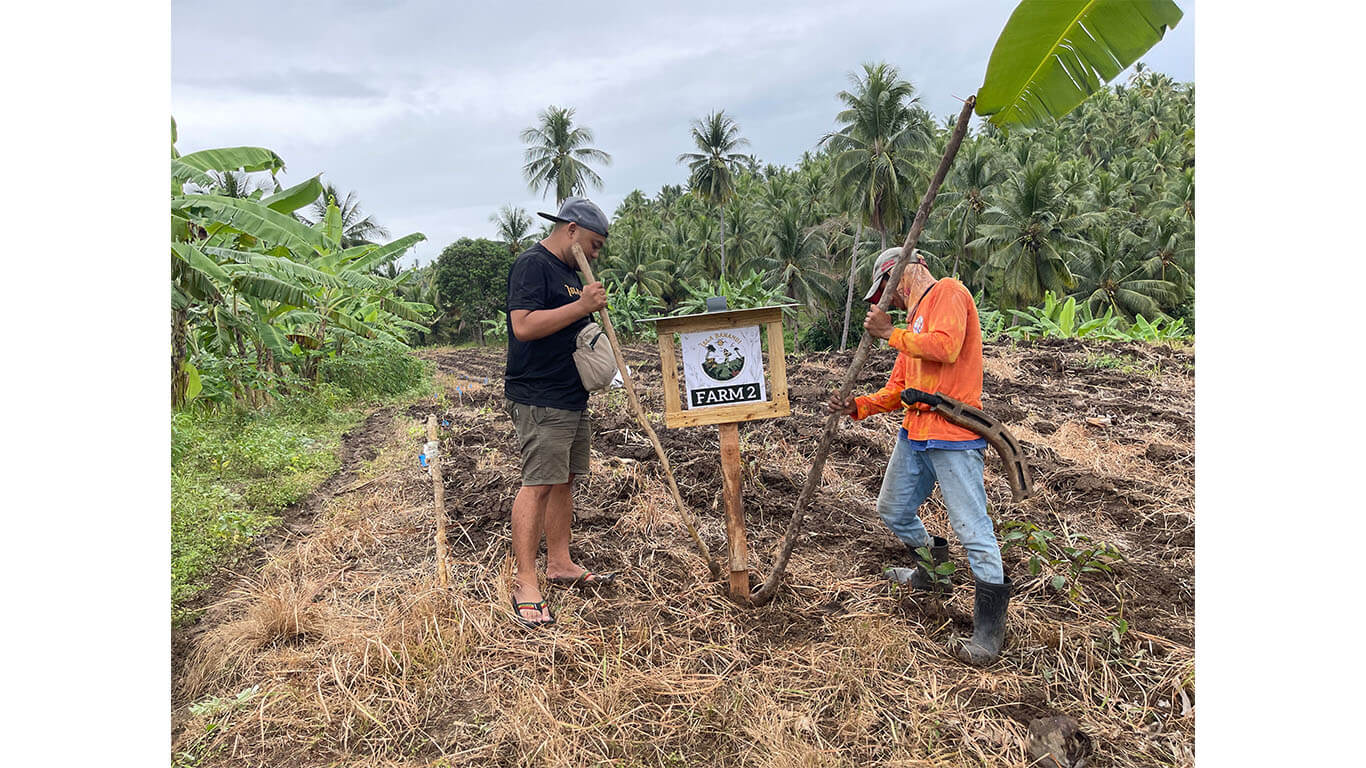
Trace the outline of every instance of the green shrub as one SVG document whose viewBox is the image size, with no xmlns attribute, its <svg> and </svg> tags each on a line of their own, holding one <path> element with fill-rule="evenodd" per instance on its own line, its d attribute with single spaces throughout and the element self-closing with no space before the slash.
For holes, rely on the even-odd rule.
<svg viewBox="0 0 1366 768">
<path fill-rule="evenodd" d="M 763 276 L 751 270 L 732 281 L 724 275 L 714 284 L 702 279 L 682 286 L 686 296 L 679 301 L 672 315 L 685 315 L 706 312 L 705 299 L 714 296 L 725 296 L 728 310 L 738 310 L 793 303 L 780 287 L 766 287 L 763 283 Z"/>
<path fill-rule="evenodd" d="M 620 291 L 610 296 L 608 310 L 614 330 L 622 341 L 639 341 L 652 342 L 658 340 L 654 322 L 642 322 L 647 318 L 662 315 L 663 303 L 650 293 L 639 291 L 636 285 L 632 285 L 625 291 Z"/>
<path fill-rule="evenodd" d="M 353 398 L 376 399 L 398 395 L 414 389 L 430 377 L 426 363 L 413 356 L 403 345 L 373 345 L 362 354 L 328 358 L 321 361 L 319 368 L 321 380 L 336 385 Z"/>
<path fill-rule="evenodd" d="M 839 326 L 833 326 L 834 320 L 823 315 L 817 315 L 801 332 L 801 348 L 806 351 L 821 351 L 837 349 L 839 344 L 839 338 L 842 327 L 842 317 Z M 853 333 L 854 329 L 851 328 L 851 335 L 857 340 Z"/>
<path fill-rule="evenodd" d="M 508 321 L 506 312 L 499 310 L 493 318 L 480 320 L 483 331 L 483 337 L 486 343 L 491 342 L 502 344 L 507 343 L 508 327 Z"/>
</svg>

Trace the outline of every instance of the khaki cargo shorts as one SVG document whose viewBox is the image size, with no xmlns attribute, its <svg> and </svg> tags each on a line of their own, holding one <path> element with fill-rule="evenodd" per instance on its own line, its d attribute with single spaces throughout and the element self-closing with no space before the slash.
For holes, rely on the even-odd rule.
<svg viewBox="0 0 1366 768">
<path fill-rule="evenodd" d="M 591 425 L 587 410 L 572 411 L 540 406 L 532 406 L 505 399 L 505 408 L 515 424 L 522 464 L 522 486 L 565 484 L 569 481 L 569 475 L 584 476 L 589 473 L 589 448 Z"/>
</svg>

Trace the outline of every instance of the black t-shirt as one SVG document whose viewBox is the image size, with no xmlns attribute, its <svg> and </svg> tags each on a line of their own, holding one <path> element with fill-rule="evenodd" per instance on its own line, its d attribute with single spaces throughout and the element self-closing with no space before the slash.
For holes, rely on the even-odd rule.
<svg viewBox="0 0 1366 768">
<path fill-rule="evenodd" d="M 508 399 L 522 404 L 578 411 L 586 410 L 589 394 L 583 387 L 573 358 L 577 333 L 591 321 L 585 316 L 547 337 L 528 342 L 518 340 L 512 330 L 511 315 L 513 310 L 535 310 L 554 309 L 578 300 L 583 286 L 577 271 L 566 265 L 538 242 L 516 258 L 510 270 L 508 281 L 507 319 L 508 351 L 505 378 L 505 394 Z"/>
</svg>

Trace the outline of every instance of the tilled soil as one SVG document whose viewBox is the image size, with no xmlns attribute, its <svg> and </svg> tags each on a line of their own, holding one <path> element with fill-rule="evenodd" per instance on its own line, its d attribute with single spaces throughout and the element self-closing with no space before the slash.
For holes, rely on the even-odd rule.
<svg viewBox="0 0 1366 768">
<path fill-rule="evenodd" d="M 987 492 L 994 519 L 1028 521 L 1055 533 L 1072 532 L 1115 545 L 1126 559 L 1114 566 L 1112 608 L 1122 599 L 1131 628 L 1189 645 L 1193 643 L 1193 490 L 1194 484 L 1193 351 L 1163 346 L 1069 339 L 987 345 L 983 406 L 1021 438 L 1041 494 L 1025 504 L 1013 503 L 994 450 L 987 454 Z M 806 478 L 805 457 L 813 454 L 825 423 L 820 407 L 839 384 L 853 353 L 812 353 L 788 361 L 791 418 L 741 424 L 745 511 L 754 566 L 766 572 L 771 550 L 779 543 Z M 417 418 L 436 411 L 455 425 L 444 438 L 454 470 L 446 472 L 446 495 L 476 546 L 509 518 L 519 462 L 512 427 L 507 419 L 461 423 L 462 408 L 501 409 L 502 350 L 449 350 L 427 354 L 453 382 L 464 383 L 455 408 L 412 407 L 407 415 Z M 890 414 L 844 425 L 835 437 L 825 473 L 836 473 L 850 494 L 817 494 L 804 522 L 802 548 L 840 550 L 851 570 L 877 574 L 902 548 L 879 523 L 874 506 L 898 419 Z M 720 510 L 719 450 L 714 426 L 671 430 L 655 426 L 685 501 L 695 510 Z M 593 452 L 608 466 L 627 466 L 662 478 L 655 451 L 637 425 L 621 390 L 593 397 Z M 576 496 L 578 522 L 586 529 L 612 525 L 630 505 L 637 484 L 622 472 L 591 480 L 586 492 Z M 663 413 L 658 352 L 653 346 L 635 345 L 627 352 L 646 413 Z M 873 391 L 887 381 L 894 355 L 873 354 L 855 384 L 855 394 Z M 1005 552 L 1006 564 L 1027 575 L 1027 554 L 1018 547 Z M 714 524 L 708 545 L 714 553 L 725 550 L 724 528 Z M 926 519 L 944 514 L 936 492 Z M 945 524 L 933 531 L 954 539 Z M 1129 371 L 1103 366 L 1125 364 Z"/>
<path fill-rule="evenodd" d="M 509 515 L 520 477 L 513 426 L 502 407 L 503 350 L 422 350 L 436 366 L 441 395 L 398 412 L 368 488 L 324 500 L 326 523 L 233 592 L 195 633 L 186 670 L 176 672 L 174 739 L 204 764 L 321 765 L 690 765 L 980 765 L 1025 764 L 1028 722 L 1059 714 L 1076 717 L 1095 745 L 1090 766 L 1191 765 L 1194 733 L 1194 439 L 1193 350 L 1161 346 L 1051 340 L 986 346 L 984 409 L 1004 420 L 1026 449 L 1039 493 L 1015 504 L 994 452 L 987 451 L 987 493 L 999 536 L 1012 525 L 1033 525 L 1053 538 L 1035 577 L 1026 548 L 1007 545 L 1003 557 L 1016 585 L 1003 660 L 985 671 L 964 667 L 947 650 L 971 629 L 972 580 L 937 493 L 920 510 L 930 532 L 948 537 L 958 570 L 948 599 L 904 595 L 881 576 L 884 566 L 906 564 L 906 551 L 879 521 L 874 505 L 898 421 L 890 414 L 841 425 L 778 596 L 762 609 L 737 607 L 708 576 L 675 512 L 657 457 L 619 389 L 593 396 L 592 473 L 575 488 L 574 557 L 592 570 L 622 573 L 616 592 L 601 597 L 548 589 L 559 622 L 551 629 L 526 634 L 513 625 L 507 604 Z M 766 576 L 809 469 L 825 420 L 820 406 L 841 381 L 853 353 L 814 353 L 788 357 L 792 416 L 740 425 L 744 501 L 753 583 Z M 681 490 L 713 555 L 726 551 L 716 427 L 664 429 L 658 352 L 652 345 L 634 345 L 625 354 Z M 431 481 L 414 461 L 428 414 L 440 417 L 452 586 L 435 590 Z M 192 715 L 188 704 L 231 695 L 255 683 L 265 691 L 238 715 Z M 1062 553 L 1064 546 L 1113 545 L 1123 559 L 1083 572 Z M 884 384 L 895 356 L 884 348 L 871 355 L 854 392 L 871 392 Z"/>
</svg>

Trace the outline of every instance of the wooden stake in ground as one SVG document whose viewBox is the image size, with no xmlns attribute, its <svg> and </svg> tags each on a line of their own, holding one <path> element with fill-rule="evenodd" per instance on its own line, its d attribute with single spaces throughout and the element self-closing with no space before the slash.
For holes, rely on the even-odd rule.
<svg viewBox="0 0 1366 768">
<path fill-rule="evenodd" d="M 433 481 L 436 523 L 436 543 L 437 572 L 439 585 L 444 588 L 449 586 L 449 574 L 447 560 L 447 537 L 446 514 L 444 503 L 444 485 L 441 470 L 441 461 L 439 453 L 427 459 Z M 429 414 L 426 428 L 428 441 L 439 441 L 437 426 L 437 415 Z"/>
<path fill-rule="evenodd" d="M 826 427 L 811 465 L 805 485 L 799 497 L 772 571 L 760 590 L 751 599 L 753 606 L 765 605 L 775 595 L 796 540 L 800 534 L 803 517 L 820 482 L 824 464 L 828 455 L 832 438 L 844 416 L 840 414 L 831 414 L 827 419 Z M 917 212 L 911 228 L 903 245 L 903 250 L 890 275 L 888 285 L 892 290 L 884 290 L 877 305 L 880 310 L 886 310 L 921 234 L 938 191 L 964 138 L 976 99 L 971 95 L 964 103 L 950 140 Z M 871 350 L 873 338 L 865 331 L 839 391 L 840 399 L 847 397 Z"/>
<path fill-rule="evenodd" d="M 737 422 L 726 422 L 717 425 L 718 429 L 723 480 L 723 490 L 728 549 L 730 597 L 734 600 L 742 603 L 748 600 L 750 592 L 747 556 L 747 539 L 741 492 L 741 464 Z"/>
<path fill-rule="evenodd" d="M 714 562 L 709 549 L 699 535 L 692 513 L 685 506 L 661 443 L 649 422 L 635 392 L 633 383 L 609 317 L 608 311 L 605 307 L 599 311 L 600 323 L 608 338 L 633 412 L 642 429 L 647 435 L 661 463 L 668 485 L 682 521 L 707 566 L 711 579 L 719 578 L 720 572 L 719 566 Z M 571 250 L 587 283 L 595 282 L 591 267 L 582 250 L 577 244 L 571 244 Z"/>
</svg>

